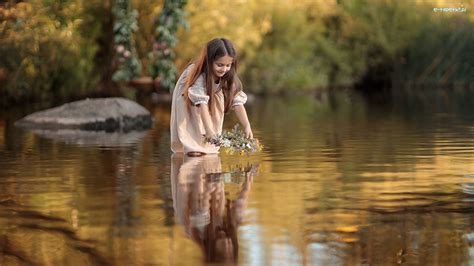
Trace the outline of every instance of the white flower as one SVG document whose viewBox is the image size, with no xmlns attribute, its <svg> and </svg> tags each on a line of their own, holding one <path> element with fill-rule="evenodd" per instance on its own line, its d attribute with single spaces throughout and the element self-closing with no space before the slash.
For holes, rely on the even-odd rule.
<svg viewBox="0 0 474 266">
<path fill-rule="evenodd" d="M 206 138 L 206 141 L 217 146 L 224 148 L 227 153 L 232 154 L 235 152 L 242 154 L 259 151 L 261 150 L 257 140 L 250 140 L 246 138 L 243 132 L 239 129 L 236 125 L 232 131 L 225 131 L 220 134 L 214 138 L 210 139 Z"/>
<path fill-rule="evenodd" d="M 226 139 L 222 141 L 222 146 L 227 148 L 231 146 L 231 144 L 232 144 L 230 140 Z"/>
<path fill-rule="evenodd" d="M 125 49 L 126 48 L 122 45 L 118 45 L 116 48 L 116 50 L 118 53 L 122 53 Z"/>
</svg>

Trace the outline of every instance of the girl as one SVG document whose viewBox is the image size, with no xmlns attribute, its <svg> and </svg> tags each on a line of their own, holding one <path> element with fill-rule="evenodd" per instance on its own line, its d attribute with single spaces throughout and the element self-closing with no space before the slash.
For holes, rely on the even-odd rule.
<svg viewBox="0 0 474 266">
<path fill-rule="evenodd" d="M 218 153 L 219 147 L 204 142 L 204 136 L 213 137 L 222 132 L 224 113 L 227 113 L 230 109 L 234 110 L 248 138 L 254 138 L 244 105 L 247 99 L 246 95 L 242 90 L 242 85 L 236 74 L 237 61 L 235 49 L 229 40 L 222 38 L 217 38 L 208 42 L 195 62 L 187 67 L 178 80 L 173 92 L 170 127 L 171 133 L 171 150 L 175 153 L 185 153 L 192 156 Z"/>
</svg>

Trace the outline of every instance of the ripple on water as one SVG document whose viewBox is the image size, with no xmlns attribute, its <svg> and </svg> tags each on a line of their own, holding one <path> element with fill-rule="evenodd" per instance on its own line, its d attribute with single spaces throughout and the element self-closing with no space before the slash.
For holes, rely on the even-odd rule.
<svg viewBox="0 0 474 266">
<path fill-rule="evenodd" d="M 378 109 L 374 112 L 363 102 L 357 102 L 355 98 L 335 98 L 328 102 L 283 101 L 284 114 L 266 111 L 269 105 L 253 106 L 255 132 L 266 146 L 262 153 L 250 157 L 221 156 L 223 162 L 234 164 L 256 160 L 261 166 L 247 193 L 242 190 L 242 181 L 222 180 L 222 195 L 226 200 L 213 214 L 232 205 L 242 208 L 245 214 L 240 225 L 227 224 L 238 229 L 239 264 L 383 265 L 408 264 L 439 265 L 459 265 L 470 262 L 468 253 L 472 250 L 474 178 L 474 143 L 472 122 L 448 113 L 435 117 L 408 111 Z M 176 204 L 191 204 L 189 209 L 203 206 L 216 190 L 203 193 L 205 180 L 186 187 L 181 193 L 192 193 L 186 201 L 180 201 L 171 183 L 172 168 L 169 147 L 169 127 L 160 125 L 141 141 L 129 146 L 78 145 L 24 135 L 6 134 L 5 143 L 19 143 L 3 150 L 0 159 L 0 224 L 9 240 L 22 240 L 25 245 L 34 241 L 39 255 L 31 257 L 33 262 L 44 263 L 44 258 L 82 254 L 98 254 L 113 261 L 104 264 L 180 264 L 200 264 L 205 256 L 201 244 L 194 237 L 211 232 L 198 228 L 190 228 L 185 219 L 182 225 L 177 220 Z M 246 198 L 247 204 L 234 204 L 237 197 Z M 24 238 L 17 238 L 14 228 L 21 228 Z M 56 236 L 62 246 L 51 244 Z M 169 109 L 161 114 L 169 118 Z"/>
</svg>

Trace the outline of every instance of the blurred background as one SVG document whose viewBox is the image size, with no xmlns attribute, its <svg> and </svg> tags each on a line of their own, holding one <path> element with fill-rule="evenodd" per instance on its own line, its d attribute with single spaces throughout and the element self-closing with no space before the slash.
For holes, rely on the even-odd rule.
<svg viewBox="0 0 474 266">
<path fill-rule="evenodd" d="M 385 0 L 375 1 L 361 0 L 297 1 L 284 0 L 194 1 L 131 1 L 32 0 L 28 1 L 1 1 L 0 6 L 0 105 L 4 107 L 17 103 L 60 102 L 83 97 L 122 95 L 133 99 L 137 93 L 148 94 L 161 89 L 167 91 L 173 86 L 178 74 L 199 52 L 201 47 L 210 39 L 221 36 L 233 40 L 239 54 L 239 71 L 248 92 L 259 94 L 299 95 L 342 87 L 359 88 L 373 93 L 392 87 L 410 86 L 414 91 L 419 86 L 471 86 L 474 67 L 473 44 L 474 40 L 474 16 L 470 10 L 472 1 L 414 0 Z M 454 10 L 442 10 L 447 7 Z"/>
<path fill-rule="evenodd" d="M 362 0 L 191 0 L 187 1 L 117 0 L 33 0 L 29 1 L 0 1 L 0 265 L 105 265 L 195 265 L 228 261 L 244 265 L 474 265 L 474 46 L 474 1 Z M 221 154 L 216 165 L 199 160 L 176 158 L 170 152 L 170 92 L 179 74 L 206 42 L 215 37 L 227 37 L 235 43 L 239 58 L 239 74 L 250 97 L 246 107 L 254 134 L 265 145 L 262 152 L 248 156 Z M 147 131 L 127 133 L 31 131 L 15 127 L 14 122 L 30 113 L 77 99 L 123 95 L 145 106 L 154 118 L 154 127 Z M 208 219 L 219 225 L 227 224 L 232 241 L 221 242 L 222 230 L 213 233 L 205 223 Z M 209 218 L 203 203 L 211 199 L 221 203 Z M 229 114 L 223 126 L 231 129 L 238 119 Z M 228 246 L 228 254 L 218 250 Z"/>
</svg>

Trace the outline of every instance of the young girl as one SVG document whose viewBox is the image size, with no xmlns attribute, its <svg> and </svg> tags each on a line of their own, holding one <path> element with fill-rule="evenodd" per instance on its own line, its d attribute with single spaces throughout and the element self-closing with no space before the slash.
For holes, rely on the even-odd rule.
<svg viewBox="0 0 474 266">
<path fill-rule="evenodd" d="M 186 68 L 178 80 L 173 93 L 170 125 L 171 135 L 171 150 L 175 153 L 185 153 L 192 156 L 218 153 L 219 147 L 204 142 L 204 136 L 213 137 L 222 132 L 224 113 L 227 113 L 230 109 L 234 110 L 248 138 L 254 138 L 244 105 L 247 99 L 246 95 L 242 90 L 242 85 L 236 74 L 237 61 L 235 49 L 229 40 L 222 38 L 216 38 L 206 44 L 197 60 Z"/>
</svg>

